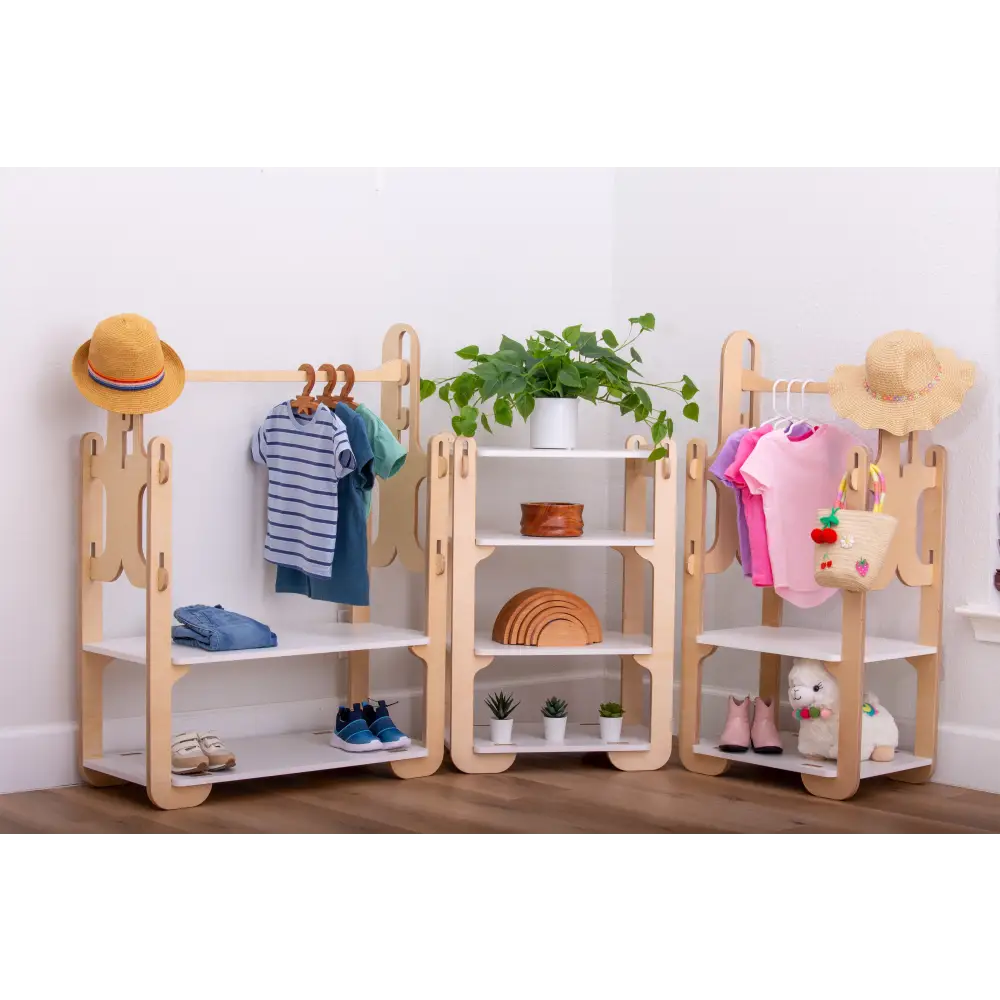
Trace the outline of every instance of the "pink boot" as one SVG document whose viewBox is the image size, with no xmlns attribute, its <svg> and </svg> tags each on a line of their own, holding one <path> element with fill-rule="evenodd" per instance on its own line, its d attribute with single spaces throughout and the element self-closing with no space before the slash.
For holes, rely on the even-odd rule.
<svg viewBox="0 0 1000 1000">
<path fill-rule="evenodd" d="M 719 749 L 725 752 L 736 753 L 741 753 L 747 750 L 750 743 L 750 720 L 749 715 L 750 699 L 748 695 L 739 701 L 730 695 L 727 702 L 727 719 L 719 741 Z"/>
<path fill-rule="evenodd" d="M 783 750 L 779 732 L 775 723 L 774 715 L 775 707 L 772 699 L 763 699 L 758 697 L 754 701 L 754 715 L 751 734 L 752 747 L 756 753 L 773 754 L 781 754 Z"/>
</svg>

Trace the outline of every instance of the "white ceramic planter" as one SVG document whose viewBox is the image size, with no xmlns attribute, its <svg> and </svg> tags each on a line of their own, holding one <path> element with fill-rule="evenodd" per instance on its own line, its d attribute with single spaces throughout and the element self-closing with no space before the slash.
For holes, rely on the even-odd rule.
<svg viewBox="0 0 1000 1000">
<path fill-rule="evenodd" d="M 545 449 L 571 449 L 576 447 L 577 437 L 578 399 L 550 398 L 537 398 L 529 420 L 530 444 L 532 448 Z"/>
<path fill-rule="evenodd" d="M 492 742 L 499 744 L 510 744 L 512 741 L 512 730 L 514 721 L 512 718 L 502 719 L 490 719 L 490 737 Z"/>
<path fill-rule="evenodd" d="M 567 717 L 556 718 L 543 716 L 543 722 L 544 738 L 547 742 L 562 743 L 565 739 L 567 721 Z"/>
<path fill-rule="evenodd" d="M 620 742 L 623 719 L 624 718 L 620 716 L 615 718 L 611 717 L 600 717 L 599 720 L 601 739 L 606 742 Z"/>
</svg>

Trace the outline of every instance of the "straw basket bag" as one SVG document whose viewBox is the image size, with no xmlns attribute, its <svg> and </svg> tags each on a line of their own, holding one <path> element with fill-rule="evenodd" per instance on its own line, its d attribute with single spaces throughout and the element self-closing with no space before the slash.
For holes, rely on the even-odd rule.
<svg viewBox="0 0 1000 1000">
<path fill-rule="evenodd" d="M 842 589 L 854 592 L 868 591 L 878 577 L 897 526 L 897 519 L 882 512 L 885 495 L 885 480 L 877 466 L 872 463 L 869 468 L 873 485 L 874 503 L 872 511 L 846 510 L 847 476 L 841 481 L 837 505 L 828 512 L 824 509 L 817 512 L 819 526 L 812 531 L 812 539 L 816 543 L 815 562 L 815 581 L 822 586 Z"/>
</svg>

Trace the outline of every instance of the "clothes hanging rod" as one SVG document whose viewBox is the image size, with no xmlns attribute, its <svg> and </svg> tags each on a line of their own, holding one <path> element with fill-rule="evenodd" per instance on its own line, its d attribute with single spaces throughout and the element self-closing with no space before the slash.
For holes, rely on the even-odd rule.
<svg viewBox="0 0 1000 1000">
<path fill-rule="evenodd" d="M 295 370 L 188 370 L 185 377 L 187 382 L 303 382 L 305 377 L 303 371 Z M 355 370 L 355 379 L 356 383 L 390 383 L 404 385 L 409 381 L 409 363 L 401 358 L 384 362 L 379 368 L 372 370 Z M 316 371 L 316 384 L 329 382 L 326 372 Z M 342 373 L 339 378 L 343 379 Z"/>
<path fill-rule="evenodd" d="M 782 379 L 775 380 L 766 378 L 755 372 L 743 369 L 741 383 L 741 390 L 755 392 L 772 392 L 775 382 L 779 383 L 779 394 L 787 388 L 788 380 Z M 828 386 L 827 382 L 809 382 L 803 391 L 808 394 L 828 394 Z M 794 379 L 795 384 L 790 392 L 792 396 L 800 393 L 801 387 L 801 379 Z"/>
</svg>

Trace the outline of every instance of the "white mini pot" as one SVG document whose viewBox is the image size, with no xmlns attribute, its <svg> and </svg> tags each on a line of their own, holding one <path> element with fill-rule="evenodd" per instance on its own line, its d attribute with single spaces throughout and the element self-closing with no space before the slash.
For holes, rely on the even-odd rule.
<svg viewBox="0 0 1000 1000">
<path fill-rule="evenodd" d="M 619 717 L 600 717 L 599 720 L 601 739 L 605 742 L 620 742 L 623 719 L 620 715 Z"/>
<path fill-rule="evenodd" d="M 514 721 L 512 718 L 502 719 L 496 719 L 494 718 L 490 720 L 490 737 L 493 742 L 499 744 L 510 744 L 512 741 L 512 729 Z"/>
<path fill-rule="evenodd" d="M 549 742 L 560 743 L 564 742 L 567 722 L 567 717 L 556 718 L 543 716 L 543 727 L 545 740 Z"/>
<path fill-rule="evenodd" d="M 530 444 L 532 448 L 545 449 L 571 449 L 576 447 L 577 436 L 578 398 L 536 398 L 534 408 L 529 418 Z"/>
</svg>

